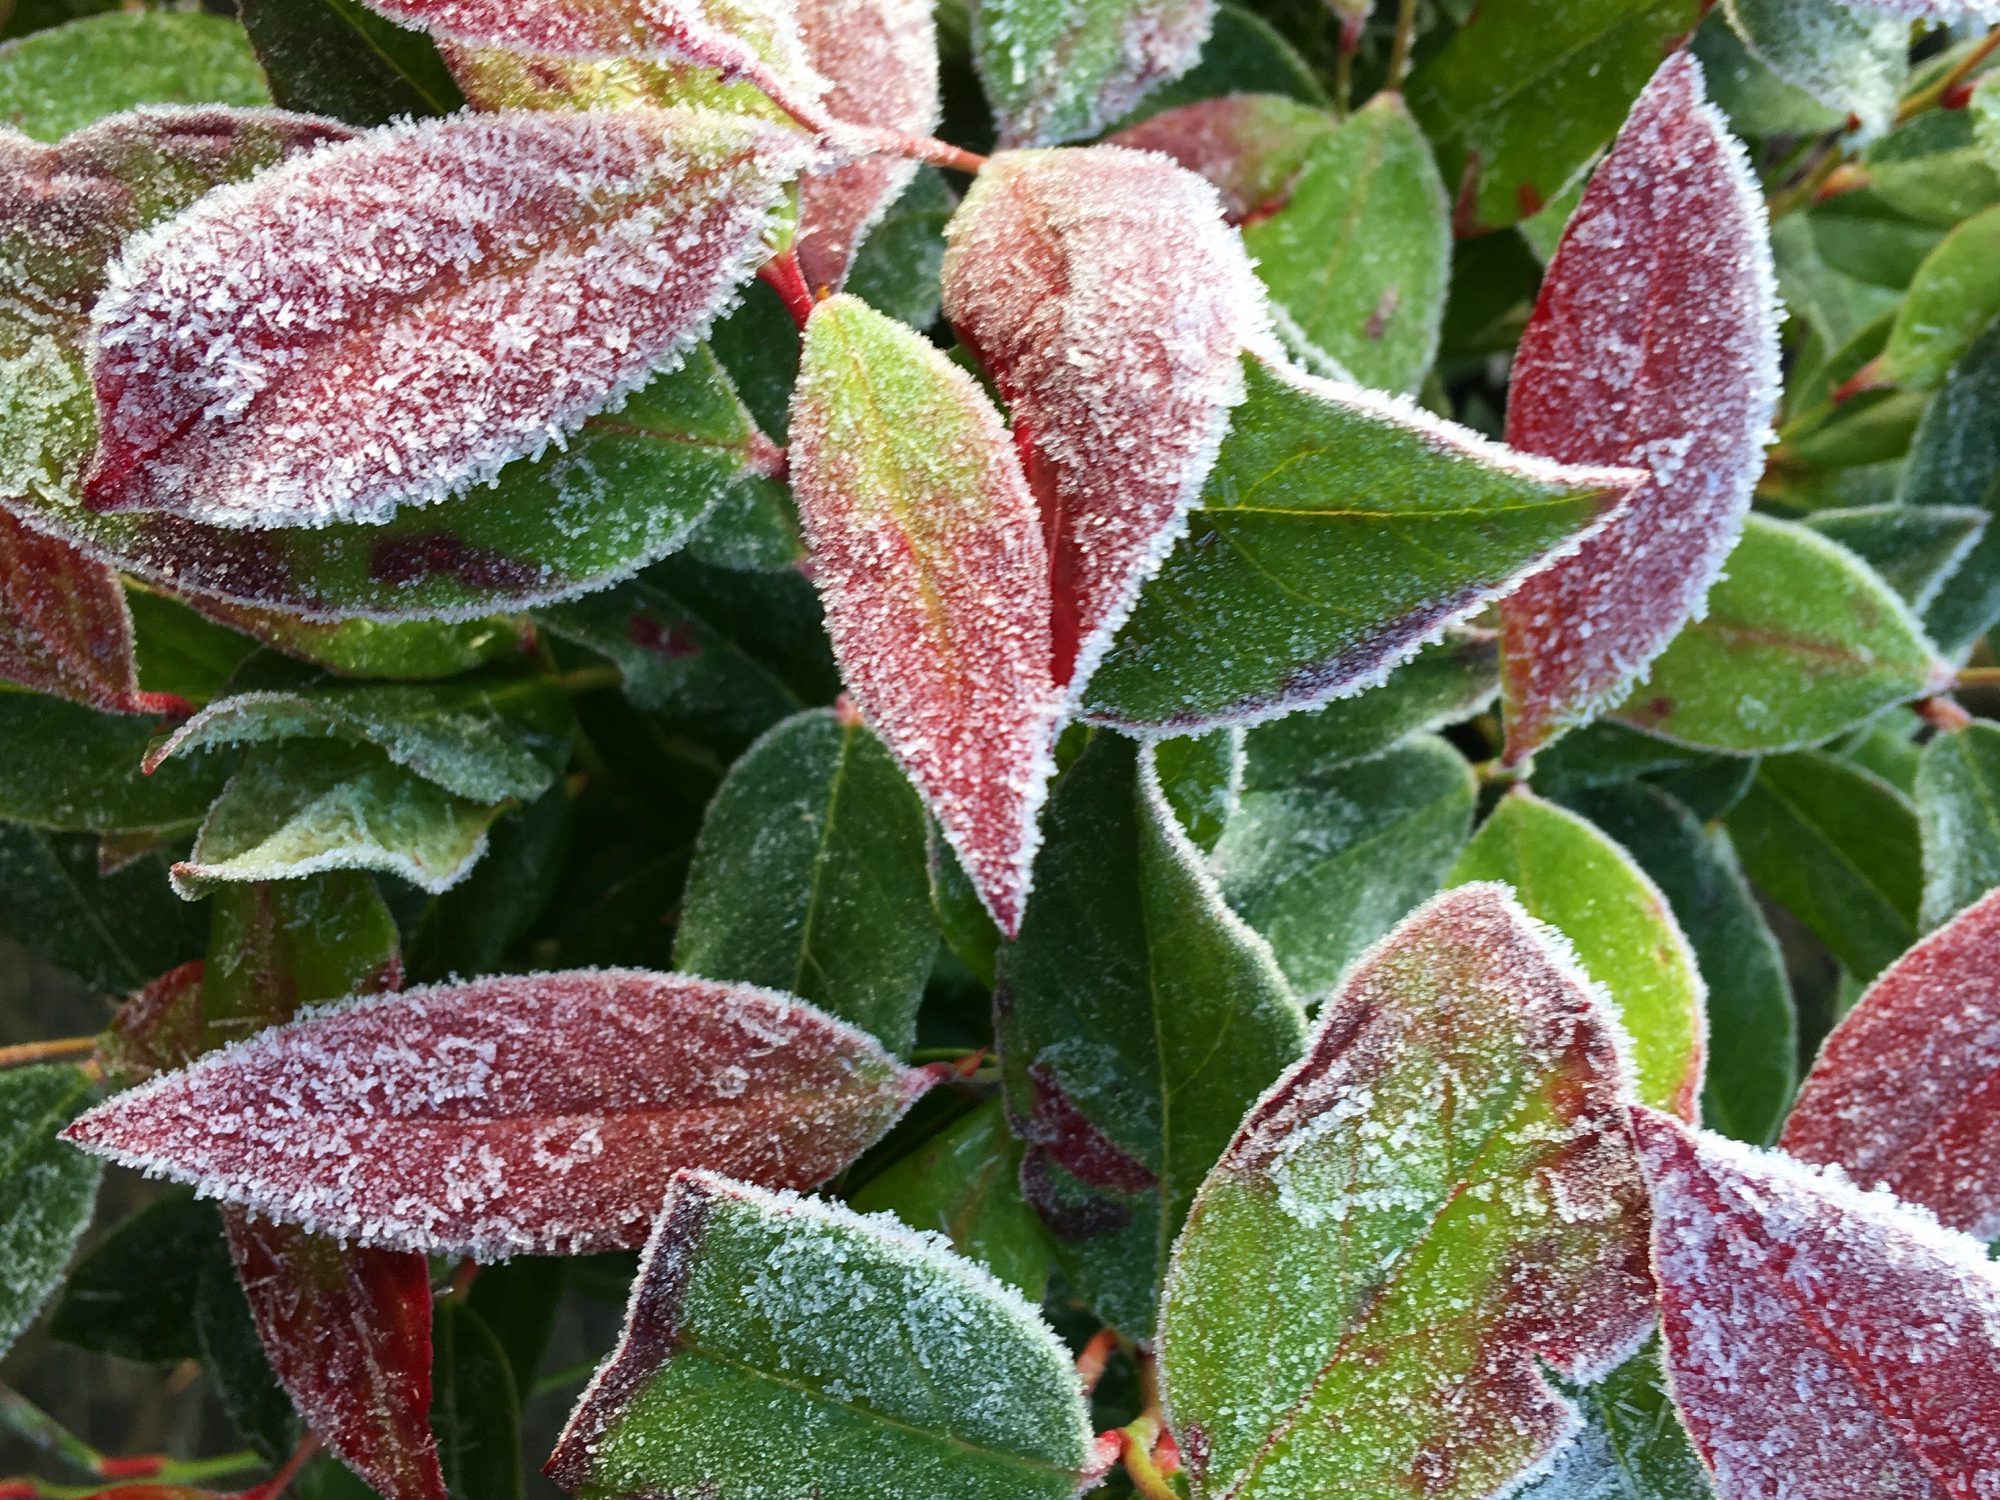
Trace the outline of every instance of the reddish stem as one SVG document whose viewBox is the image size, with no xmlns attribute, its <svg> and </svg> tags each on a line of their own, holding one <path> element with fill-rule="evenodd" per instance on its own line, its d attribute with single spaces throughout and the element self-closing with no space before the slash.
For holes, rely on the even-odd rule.
<svg viewBox="0 0 2000 1500">
<path fill-rule="evenodd" d="M 781 254 L 774 256 L 759 270 L 758 276 L 776 292 L 799 328 L 804 330 L 815 307 L 814 299 L 800 267 L 794 250 L 788 249 Z"/>
<path fill-rule="evenodd" d="M 897 156 L 976 176 L 987 163 L 986 157 L 934 138 L 876 127 L 840 123 L 826 133 L 832 141 L 869 154 Z"/>
<path fill-rule="evenodd" d="M 1079 1380 L 1086 1395 L 1094 1391 L 1103 1376 L 1111 1354 L 1118 1346 L 1118 1336 L 1114 1330 L 1106 1327 L 1094 1334 L 1077 1356 L 1076 1367 Z"/>
<path fill-rule="evenodd" d="M 1974 716 L 1948 696 L 1934 696 L 1918 700 L 1913 706 L 1918 715 L 1935 728 L 1946 732 L 1966 728 L 1974 722 Z"/>
</svg>

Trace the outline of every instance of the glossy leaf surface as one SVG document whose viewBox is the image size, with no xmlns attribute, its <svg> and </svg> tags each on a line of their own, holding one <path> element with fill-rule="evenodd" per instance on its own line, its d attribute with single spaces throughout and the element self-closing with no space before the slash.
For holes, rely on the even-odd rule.
<svg viewBox="0 0 2000 1500">
<path fill-rule="evenodd" d="M 73 1247 L 90 1221 L 102 1168 L 58 1139 L 58 1134 L 88 1103 L 92 1081 L 83 1068 L 67 1064 L 15 1068 L 0 1075 L 0 1268 L 0 1351 L 12 1345 L 59 1284 Z"/>
<path fill-rule="evenodd" d="M 973 9 L 973 52 L 1004 146 L 1047 146 L 1088 136 L 1130 112 L 1148 93 L 1194 66 L 1212 27 L 1214 0 L 1065 0 L 1057 5 L 1034 0 L 981 0 Z"/>
<path fill-rule="evenodd" d="M 1567 462 L 1640 466 L 1651 476 L 1622 513 L 1568 557 L 1526 583 L 1501 606 L 1508 761 L 1517 764 L 1559 734 L 1616 703 L 1690 618 L 1698 615 L 1738 536 L 1762 462 L 1778 390 L 1775 291 L 1763 204 L 1745 154 L 1705 95 L 1699 64 L 1684 53 L 1666 63 L 1640 98 L 1569 222 L 1516 355 L 1507 406 L 1507 442 Z"/>
<path fill-rule="evenodd" d="M 1669 1372 L 1677 1406 L 1723 1497 L 1787 1493 L 1936 1497 L 1977 1496 L 2000 1464 L 2000 1281 L 1978 1245 L 1881 1194 L 1868 1194 L 1781 1156 L 1690 1131 L 1667 1117 L 1634 1111 L 1655 1217 L 1654 1237 Z"/>
<path fill-rule="evenodd" d="M 1148 1334 L 1170 1246 L 1194 1194 L 1252 1100 L 1297 1054 L 1304 1031 L 1303 1017 L 1269 950 L 1228 908 L 1164 802 L 1148 755 L 1116 737 L 1100 734 L 1065 773 L 1050 804 L 1048 840 L 1036 865 L 1036 893 L 1018 940 L 1003 951 L 994 1007 L 1009 1120 L 1028 1148 L 1021 1172 L 1022 1189 L 1053 1235 L 1058 1262 L 1100 1316 L 1136 1337 Z"/>
<path fill-rule="evenodd" d="M 1920 915 L 1923 928 L 1936 928 L 2000 883 L 2000 727 L 1984 721 L 1936 735 L 1924 748 L 1914 788 L 1923 846 L 1924 890 Z"/>
<path fill-rule="evenodd" d="M 1571 943 L 1580 966 L 1605 989 L 1630 1041 L 1634 1091 L 1638 1099 L 1691 1120 L 1696 1118 L 1707 1044 L 1706 989 L 1691 947 L 1663 893 L 1630 854 L 1585 819 L 1518 787 L 1501 800 L 1453 867 L 1449 883 L 1499 882 L 1509 886 L 1525 911 L 1560 931 Z"/>
<path fill-rule="evenodd" d="M 1414 1490 L 1456 1498 L 1502 1493 L 1572 1431 L 1576 1419 L 1536 1367 L 1588 1380 L 1629 1355 L 1650 1321 L 1643 1190 L 1622 1109 L 1627 1090 L 1615 1024 L 1601 996 L 1499 886 L 1473 885 L 1444 894 L 1411 917 L 1357 964 L 1324 1012 L 1303 1060 L 1260 1100 L 1199 1196 L 1176 1249 L 1160 1334 L 1168 1413 L 1196 1496 L 1267 1500 Z M 1371 1415 L 1364 1424 L 1330 1419 L 1361 1408 Z"/>
<path fill-rule="evenodd" d="M 1240 240 L 1227 230 L 1215 191 L 1191 172 L 1156 157 L 1108 146 L 1074 150 L 1005 152 L 980 173 L 948 228 L 943 310 L 1005 399 L 1048 540 L 1054 611 L 1054 674 L 1058 684 L 1080 693 L 1129 611 L 1139 585 L 1157 570 L 1195 504 L 1244 390 L 1239 358 L 1264 329 L 1262 294 Z"/>
<path fill-rule="evenodd" d="M 355 0 L 243 0 L 239 7 L 241 22 L 269 83 L 273 99 L 284 108 L 326 115 L 360 126 L 379 125 L 398 117 L 449 114 L 464 101 L 432 42 L 379 16 Z"/>
<path fill-rule="evenodd" d="M 578 1253 L 637 1244 L 674 1169 L 700 1164 L 780 1186 L 811 1186 L 836 1172 L 877 1137 L 933 1079 L 899 1067 L 869 1037 L 770 991 L 636 971 L 600 970 L 480 980 L 362 1001 L 264 1034 L 114 1099 L 72 1128 L 69 1137 L 97 1152 L 195 1184 L 206 1193 L 309 1228 L 378 1246 L 503 1258 L 516 1253 Z"/>
<path fill-rule="evenodd" d="M 1017 929 L 1027 893 L 1058 708 L 1049 666 L 1049 573 L 1032 497 L 999 415 L 971 377 L 913 332 L 843 295 L 818 304 L 809 323 L 793 412 L 792 475 L 842 676 L 874 729 L 920 790 L 1002 929 Z"/>
<path fill-rule="evenodd" d="M 684 1173 L 668 1192 L 634 1288 L 621 1342 L 583 1397 L 548 1466 L 552 1477 L 583 1500 L 640 1494 L 751 1494 L 768 1481 L 770 1423 L 798 1438 L 785 1482 L 800 1494 L 881 1496 L 883 1500 L 1065 1500 L 1083 1488 L 1091 1438 L 1082 1393 L 1066 1350 L 1019 1294 L 928 1237 L 823 1202 L 759 1190 L 705 1174 Z"/>
<path fill-rule="evenodd" d="M 1085 712 L 1098 721 L 1145 730 L 1189 730 L 1224 722 L 1254 722 L 1357 693 L 1382 682 L 1399 663 L 1570 546 L 1639 480 L 1633 471 L 1569 468 L 1520 455 L 1391 397 L 1246 359 L 1246 391 L 1188 530 L 1149 585 L 1085 696 Z"/>
</svg>

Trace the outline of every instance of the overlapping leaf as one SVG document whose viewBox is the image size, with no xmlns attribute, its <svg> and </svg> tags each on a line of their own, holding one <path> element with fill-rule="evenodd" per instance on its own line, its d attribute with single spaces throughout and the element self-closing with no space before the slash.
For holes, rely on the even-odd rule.
<svg viewBox="0 0 2000 1500">
<path fill-rule="evenodd" d="M 59 699 L 0 687 L 0 796 L 0 817 L 35 827 L 108 833 L 135 833 L 189 827 L 200 818 L 230 772 L 227 756 L 202 754 L 148 777 L 139 770 L 156 725 L 143 718 L 105 713 Z"/>
<path fill-rule="evenodd" d="M 1213 24 L 1214 0 L 979 0 L 973 11 L 973 53 L 1004 144 L 1011 147 L 1050 145 L 1091 135 L 1132 110 L 1149 92 L 1193 67 Z"/>
<path fill-rule="evenodd" d="M 773 1429 L 795 1438 L 784 1459 L 786 1489 L 801 1495 L 871 1495 L 886 1500 L 1066 1500 L 1086 1487 L 1092 1446 L 1083 1394 L 1066 1350 L 1019 1294 L 928 1236 L 914 1235 L 839 1207 L 688 1171 L 673 1180 L 634 1286 L 622 1340 L 587 1390 L 548 1466 L 552 1478 L 583 1500 L 650 1494 L 752 1494 L 770 1486 Z"/>
<path fill-rule="evenodd" d="M 637 1244 L 674 1169 L 700 1165 L 777 1186 L 810 1186 L 832 1175 L 874 1140 L 932 1080 L 931 1073 L 901 1069 L 867 1036 L 774 992 L 638 971 L 602 970 L 479 980 L 370 999 L 265 1033 L 112 1100 L 71 1127 L 67 1137 L 95 1152 L 197 1185 L 209 1194 L 304 1227 L 373 1245 L 501 1258 L 520 1253 L 576 1253 Z"/>
<path fill-rule="evenodd" d="M 1978 1496 L 2000 1465 L 2000 1280 L 1978 1244 L 1880 1194 L 1870 1194 L 1781 1156 L 1690 1131 L 1663 1115 L 1633 1111 L 1654 1210 L 1654 1244 L 1669 1372 L 1675 1403 L 1724 1500 L 1789 1494 L 1905 1496 L 1927 1500 Z"/>
<path fill-rule="evenodd" d="M 1989 418 L 2000 397 L 2000 325 L 1977 340 L 1948 374 L 1930 401 L 1913 437 L 1895 497 L 1900 503 L 1918 508 L 1974 504 L 1987 513 L 1990 523 L 1953 578 L 1953 584 L 1923 609 L 1924 623 L 1942 650 L 1957 659 L 2000 618 L 2000 526 L 1991 519 L 2000 505 L 2000 429 Z"/>
<path fill-rule="evenodd" d="M 1569 467 L 1520 455 L 1398 399 L 1246 358 L 1246 391 L 1184 537 L 1146 588 L 1085 696 L 1085 712 L 1098 721 L 1153 731 L 1266 719 L 1362 691 L 1383 681 L 1399 663 L 1566 550 L 1644 477 L 1634 470 Z"/>
<path fill-rule="evenodd" d="M 2000 895 L 1988 894 L 1880 974 L 1824 1044 L 1784 1129 L 1782 1148 L 1801 1160 L 1840 1167 L 1862 1187 L 1882 1187 L 1935 1213 L 1947 1225 L 1989 1240 L 2000 1234 L 2000 1072 L 1993 1063 L 2000 1050 Z"/>
<path fill-rule="evenodd" d="M 995 919 L 1007 932 L 1017 929 L 1028 890 L 1059 702 L 1050 674 L 1049 571 L 1034 502 L 998 413 L 974 381 L 921 337 L 845 295 L 820 303 L 810 319 L 792 416 L 792 476 L 843 678 L 876 731 L 922 793 Z"/>
<path fill-rule="evenodd" d="M 1885 131 L 1893 118 L 1908 68 L 1909 36 L 1907 24 L 1842 0 L 1830 4 L 1812 0 L 1727 0 L 1727 16 L 1751 52 L 1781 77 L 1817 101 L 1855 119 L 1865 136 Z"/>
<path fill-rule="evenodd" d="M 1995 205 L 1955 226 L 1917 268 L 1880 356 L 1851 382 L 1850 389 L 1885 384 L 1932 390 L 1973 346 L 2000 311 L 2000 205 Z"/>
<path fill-rule="evenodd" d="M 764 254 L 763 233 L 782 186 L 807 160 L 795 137 L 745 119 L 687 111 L 634 110 L 609 113 L 470 116 L 391 127 L 216 195 L 124 250 L 91 316 L 101 444 L 84 489 L 93 510 L 163 509 L 192 520 L 239 527 L 386 520 L 399 506 L 429 504 L 496 477 L 507 461 L 538 451 L 684 355 Z"/>
<path fill-rule="evenodd" d="M 1166 110 L 1115 134 L 1110 143 L 1163 154 L 1209 181 L 1218 191 L 1228 221 L 1238 225 L 1264 217 L 1285 204 L 1315 145 L 1339 129 L 1337 118 L 1327 111 L 1282 95 L 1235 93 Z"/>
<path fill-rule="evenodd" d="M 1923 749 L 1914 785 L 1923 846 L 1924 890 L 1920 917 L 1925 928 L 1938 927 L 2000 883 L 2000 725 L 1978 722 L 1935 736 Z"/>
<path fill-rule="evenodd" d="M 140 693 L 133 656 L 132 621 L 116 574 L 60 541 L 32 532 L 0 511 L 0 677 L 103 710 L 137 713 L 171 710 L 179 703 Z"/>
<path fill-rule="evenodd" d="M 945 313 L 1005 398 L 1048 539 L 1054 618 L 1054 674 L 1057 685 L 1080 692 L 1133 605 L 1136 589 L 1160 566 L 1203 488 L 1243 389 L 1242 351 L 1263 336 L 1262 295 L 1241 244 L 1225 227 L 1217 194 L 1194 174 L 1154 156 L 1110 147 L 1003 153 L 982 170 L 948 229 L 943 276 Z"/>
<path fill-rule="evenodd" d="M 1507 440 L 1518 448 L 1575 463 L 1628 464 L 1649 470 L 1649 480 L 1619 516 L 1567 558 L 1531 579 L 1501 606 L 1508 761 L 1518 763 L 1564 730 L 1613 705 L 1703 604 L 1738 536 L 1762 462 L 1778 388 L 1775 292 L 1762 199 L 1742 150 L 1705 97 L 1699 64 L 1685 53 L 1669 61 L 1646 89 L 1571 219 L 1515 358 L 1507 411 Z"/>
<path fill-rule="evenodd" d="M 1269 1500 L 1406 1491 L 1469 1499 L 1505 1492 L 1575 1427 L 1575 1417 L 1537 1368 L 1584 1380 L 1629 1355 L 1650 1322 L 1643 1189 L 1623 1109 L 1628 1090 L 1615 1023 L 1601 996 L 1499 886 L 1474 884 L 1445 894 L 1416 913 L 1357 964 L 1326 1009 L 1302 1060 L 1260 1099 L 1200 1194 L 1177 1245 L 1160 1328 L 1166 1406 L 1197 1500 Z"/>
<path fill-rule="evenodd" d="M 273 101 L 242 30 L 230 17 L 202 12 L 116 9 L 89 15 L 102 7 L 64 6 L 42 12 L 43 27 L 8 42 L 0 52 L 0 123 L 50 143 L 105 117 L 140 105 L 236 106 L 250 109 Z M 65 24 L 46 25 L 56 17 Z"/>
<path fill-rule="evenodd" d="M 1816 511 L 1801 523 L 1860 557 L 1920 616 L 1936 601 L 1945 584 L 1978 545 L 1992 517 L 1977 507 L 1945 504 L 1883 504 Z"/>
<path fill-rule="evenodd" d="M 372 12 L 356 0 L 244 0 L 238 8 L 242 26 L 269 83 L 273 99 L 284 108 L 324 114 L 360 126 L 379 125 L 399 117 L 450 113 L 463 102 L 432 42 Z"/>
</svg>

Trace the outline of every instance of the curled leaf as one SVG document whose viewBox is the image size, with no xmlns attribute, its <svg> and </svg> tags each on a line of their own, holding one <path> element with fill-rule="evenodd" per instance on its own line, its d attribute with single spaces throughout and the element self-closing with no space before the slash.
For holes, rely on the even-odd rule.
<svg viewBox="0 0 2000 1500">
<path fill-rule="evenodd" d="M 571 1254 L 637 1245 L 674 1170 L 697 1165 L 778 1186 L 810 1186 L 830 1177 L 882 1133 L 933 1080 L 930 1072 L 902 1069 L 867 1036 L 774 992 L 629 969 L 493 978 L 362 1000 L 264 1033 L 111 1100 L 72 1126 L 66 1137 L 88 1150 L 193 1185 L 206 1194 L 309 1229 L 370 1245 L 496 1259 L 522 1253 Z"/>
<path fill-rule="evenodd" d="M 1563 732 L 1614 703 L 1703 604 L 1743 524 L 1763 456 L 1778 387 L 1775 291 L 1763 200 L 1742 148 L 1704 96 L 1700 64 L 1682 52 L 1665 63 L 1641 97 L 1570 221 L 1515 359 L 1505 430 L 1510 445 L 1575 463 L 1622 464 L 1649 470 L 1650 479 L 1621 515 L 1569 557 L 1530 580 L 1501 606 L 1508 762 L 1519 762 Z"/>
<path fill-rule="evenodd" d="M 462 116 L 394 126 L 221 192 L 126 246 L 91 317 L 101 445 L 84 490 L 94 510 L 158 509 L 219 526 L 310 526 L 388 519 L 400 505 L 427 506 L 497 476 L 507 462 L 560 441 L 663 368 L 678 364 L 766 253 L 763 234 L 784 185 L 810 154 L 797 136 L 747 119 L 684 110 Z"/>
</svg>

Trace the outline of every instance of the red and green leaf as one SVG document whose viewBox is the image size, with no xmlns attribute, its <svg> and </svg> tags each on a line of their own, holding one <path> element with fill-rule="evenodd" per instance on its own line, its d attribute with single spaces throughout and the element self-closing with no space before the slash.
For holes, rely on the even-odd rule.
<svg viewBox="0 0 2000 1500">
<path fill-rule="evenodd" d="M 1311 1500 L 1332 1493 L 1476 1499 L 1507 1492 L 1576 1428 L 1578 1418 L 1541 1372 L 1590 1380 L 1629 1355 L 1651 1323 L 1644 1190 L 1625 1115 L 1631 1091 L 1619 1031 L 1605 998 L 1499 885 L 1473 884 L 1446 893 L 1419 910 L 1358 961 L 1324 1010 L 1303 1058 L 1257 1102 L 1198 1196 L 1174 1253 L 1160 1329 L 1166 1408 L 1197 1500 Z"/>
<path fill-rule="evenodd" d="M 871 1038 L 785 995 L 628 969 L 484 979 L 369 999 L 276 1029 L 111 1100 L 71 1128 L 68 1138 L 89 1150 L 199 1187 L 209 1195 L 303 1227 L 379 1247 L 502 1258 L 521 1253 L 578 1253 L 637 1245 L 674 1170 L 699 1166 L 775 1186 L 808 1187 L 831 1177 L 874 1141 L 935 1078 L 930 1071 L 901 1069 Z"/>
<path fill-rule="evenodd" d="M 1244 387 L 1241 359 L 1246 348 L 1265 337 L 1263 294 L 1239 239 L 1228 231 L 1216 192 L 1193 173 L 1157 157 L 1114 147 L 1001 154 L 982 171 L 948 228 L 943 277 L 945 314 L 991 375 L 1005 401 L 1048 540 L 1054 612 L 1053 669 L 1057 685 L 1079 692 L 1132 608 L 1139 586 L 1160 567 L 1203 488 Z"/>
<path fill-rule="evenodd" d="M 1628 465 L 1649 471 L 1650 479 L 1621 515 L 1569 557 L 1529 581 L 1501 606 L 1509 761 L 1516 761 L 1615 703 L 1702 605 L 1740 531 L 1762 462 L 1778 386 L 1775 296 L 1763 203 L 1743 152 L 1704 95 L 1700 67 L 1683 53 L 1666 63 L 1639 101 L 1569 224 L 1516 357 L 1507 414 L 1508 443 L 1569 462 Z"/>
<path fill-rule="evenodd" d="M 1011 147 L 1051 145 L 1092 135 L 1130 111 L 1154 89 L 1180 76 L 1196 63 L 1214 21 L 1214 0 L 1069 0 L 1057 5 L 1038 0 L 982 0 L 973 10 L 973 54 L 1004 145 Z"/>
<path fill-rule="evenodd" d="M 1017 930 L 1028 891 L 1060 702 L 1050 676 L 1049 573 L 1032 497 L 1000 417 L 976 382 L 913 331 L 842 295 L 818 304 L 809 321 L 792 412 L 792 479 L 843 678 L 874 729 L 923 795 L 996 921 L 1009 932 Z"/>
<path fill-rule="evenodd" d="M 36 690 L 107 711 L 142 714 L 186 710 L 179 700 L 140 692 L 134 659 L 132 621 L 118 576 L 61 541 L 35 533 L 0 510 L 0 676 Z"/>
<path fill-rule="evenodd" d="M 1909 951 L 1880 975 L 1826 1040 L 1786 1123 L 1780 1145 L 1803 1161 L 1838 1166 L 1863 1187 L 1882 1187 L 1935 1213 L 1944 1224 L 1989 1240 L 2000 1235 L 2000 1021 L 2000 892 L 1991 892 Z"/>
<path fill-rule="evenodd" d="M 1315 144 L 1332 134 L 1340 123 L 1330 112 L 1277 94 L 1233 94 L 1168 109 L 1110 137 L 1110 144 L 1164 154 L 1216 187 L 1228 221 L 1239 226 L 1265 217 L 1284 204 Z"/>
<path fill-rule="evenodd" d="M 1632 1112 L 1655 1215 L 1653 1238 L 1670 1387 L 1680 1415 L 1724 1500 L 1790 1495 L 1907 1497 L 1911 1500 L 1976 1500 L 2000 1471 L 2000 1278 L 1980 1245 L 1881 1193 L 1862 1193 L 1839 1176 L 1687 1127 L 1640 1107 Z"/>
</svg>

